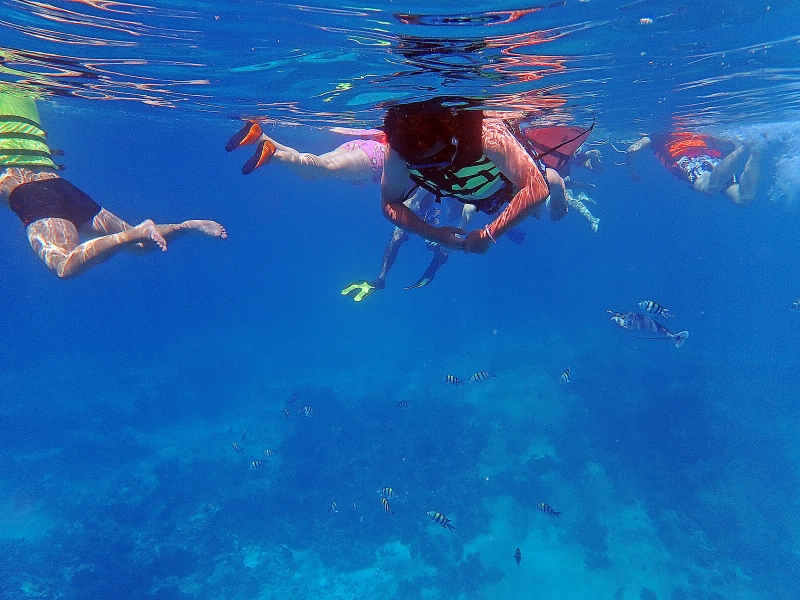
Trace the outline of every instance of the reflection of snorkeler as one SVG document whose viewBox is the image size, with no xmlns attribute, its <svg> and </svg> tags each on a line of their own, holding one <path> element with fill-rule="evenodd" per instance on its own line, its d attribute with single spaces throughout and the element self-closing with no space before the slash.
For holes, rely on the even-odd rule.
<svg viewBox="0 0 800 600">
<path fill-rule="evenodd" d="M 627 164 L 631 178 L 638 179 L 636 167 L 637 157 L 644 148 L 651 147 L 659 160 L 673 174 L 691 184 L 695 190 L 708 194 L 722 193 L 736 204 L 743 205 L 749 204 L 754 200 L 760 175 L 760 153 L 750 145 L 737 145 L 722 139 L 707 135 L 682 132 L 681 133 L 663 134 L 643 137 L 627 148 Z"/>
<path fill-rule="evenodd" d="M 164 252 L 167 248 L 166 238 L 191 231 L 222 238 L 228 237 L 225 228 L 213 221 L 190 220 L 179 224 L 158 225 L 149 219 L 134 227 L 100 206 L 86 194 L 57 174 L 58 168 L 51 159 L 52 154 L 45 140 L 45 134 L 40 125 L 38 111 L 33 99 L 5 92 L 0 88 L 0 197 L 21 219 L 32 247 L 42 261 L 60 277 L 70 277 L 107 258 L 122 247 L 130 248 L 132 244 L 141 249 L 151 241 Z M 80 233 L 92 239 L 80 243 Z"/>
</svg>

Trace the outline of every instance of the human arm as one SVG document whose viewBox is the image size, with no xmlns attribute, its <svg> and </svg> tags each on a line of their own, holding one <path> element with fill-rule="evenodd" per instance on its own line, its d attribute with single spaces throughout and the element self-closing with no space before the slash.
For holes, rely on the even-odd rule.
<svg viewBox="0 0 800 600">
<path fill-rule="evenodd" d="M 502 123 L 496 120 L 485 120 L 483 126 L 483 152 L 511 182 L 519 191 L 495 220 L 483 229 L 471 232 L 467 239 L 465 252 L 483 253 L 505 233 L 530 216 L 549 194 L 549 189 L 540 170 L 530 156 Z"/>
<path fill-rule="evenodd" d="M 406 162 L 395 152 L 390 150 L 384 165 L 381 187 L 381 203 L 384 216 L 397 226 L 405 230 L 446 247 L 461 250 L 464 246 L 464 240 L 459 237 L 465 231 L 452 227 L 434 227 L 415 214 L 404 204 L 405 194 L 409 179 L 409 173 Z"/>
</svg>

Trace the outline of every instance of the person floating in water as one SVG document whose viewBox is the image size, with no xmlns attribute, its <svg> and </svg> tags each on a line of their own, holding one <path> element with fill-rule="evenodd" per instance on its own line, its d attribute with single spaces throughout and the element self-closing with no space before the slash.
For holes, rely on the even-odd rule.
<svg viewBox="0 0 800 600">
<path fill-rule="evenodd" d="M 151 243 L 163 251 L 167 251 L 167 239 L 181 233 L 197 232 L 214 237 L 227 238 L 225 228 L 213 221 L 192 220 L 177 224 L 157 225 L 151 219 L 132 226 L 99 205 L 82 191 L 59 175 L 40 123 L 35 99 L 0 90 L 0 198 L 20 217 L 32 248 L 49 269 L 61 278 L 71 277 L 104 260 L 122 247 L 146 249 Z M 81 243 L 81 233 L 92 239 Z"/>
<path fill-rule="evenodd" d="M 595 125 L 585 129 L 569 126 L 535 127 L 521 119 L 520 121 L 505 121 L 517 139 L 535 160 L 539 158 L 546 167 L 555 171 L 563 180 L 569 208 L 573 208 L 590 223 L 593 233 L 598 231 L 600 219 L 593 216 L 586 202 L 596 203 L 586 192 L 595 186 L 574 180 L 571 175 L 572 167 L 579 167 L 599 173 L 603 171 L 602 154 L 598 149 L 585 149 L 583 145 Z M 554 178 L 551 173 L 548 178 Z"/>
<path fill-rule="evenodd" d="M 483 254 L 504 234 L 541 209 L 549 195 L 550 220 L 561 220 L 568 210 L 564 181 L 553 169 L 547 169 L 532 158 L 501 120 L 485 118 L 482 110 L 469 110 L 471 101 L 455 98 L 437 98 L 432 100 L 390 107 L 385 115 L 384 126 L 390 149 L 384 167 L 381 194 L 384 215 L 397 226 L 447 248 Z M 414 213 L 404 202 L 408 199 L 407 182 L 409 178 L 416 184 L 434 194 L 437 200 L 448 196 L 490 215 L 501 212 L 490 224 L 467 235 L 464 229 L 447 226 L 435 227 Z"/>
<path fill-rule="evenodd" d="M 380 184 L 388 148 L 386 137 L 382 130 L 334 128 L 333 132 L 362 137 L 344 142 L 332 151 L 319 155 L 303 152 L 282 144 L 265 134 L 258 123 L 249 121 L 226 143 L 226 150 L 231 151 L 246 145 L 256 145 L 256 152 L 243 166 L 242 171 L 245 175 L 269 163 L 273 159 L 285 165 L 302 178 L 307 180 L 330 179 L 347 179 L 358 186 L 370 182 Z M 397 227 L 384 251 L 382 266 L 378 278 L 370 281 L 359 280 L 349 283 L 342 291 L 342 295 L 349 295 L 358 303 L 377 290 L 385 289 L 385 281 L 402 245 L 410 238 L 402 228 Z M 431 222 L 437 222 L 442 212 L 432 207 L 434 197 L 420 187 L 405 202 L 418 216 Z M 404 289 L 414 289 L 429 284 L 448 259 L 447 249 L 431 241 L 426 241 L 428 248 L 433 254 L 430 264 L 418 282 Z M 460 215 L 459 227 L 466 227 L 475 209 L 470 205 L 464 205 Z M 447 218 L 451 217 L 453 210 L 447 210 Z"/>
<path fill-rule="evenodd" d="M 760 173 L 760 152 L 750 144 L 740 145 L 713 136 L 684 132 L 645 136 L 628 147 L 626 154 L 626 160 L 630 175 L 634 180 L 639 178 L 637 169 L 638 157 L 644 149 L 650 147 L 660 161 L 671 173 L 689 183 L 697 191 L 711 195 L 722 193 L 737 205 L 748 205 L 755 199 Z"/>
<path fill-rule="evenodd" d="M 348 129 L 334 128 L 333 132 L 350 134 L 355 138 L 344 142 L 333 150 L 320 155 L 300 151 L 280 143 L 265 134 L 257 122 L 247 121 L 239 132 L 232 136 L 224 148 L 229 152 L 246 145 L 256 144 L 255 154 L 243 164 L 242 173 L 246 175 L 274 160 L 284 164 L 304 180 L 331 179 L 346 179 L 357 183 L 370 182 L 380 184 L 384 163 L 388 150 L 385 134 L 379 130 Z"/>
</svg>

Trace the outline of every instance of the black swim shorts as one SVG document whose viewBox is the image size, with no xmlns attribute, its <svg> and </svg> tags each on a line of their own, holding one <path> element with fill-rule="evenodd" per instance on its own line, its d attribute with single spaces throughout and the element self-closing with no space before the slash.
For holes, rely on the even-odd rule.
<svg viewBox="0 0 800 600">
<path fill-rule="evenodd" d="M 25 183 L 14 188 L 9 197 L 9 203 L 12 211 L 18 215 L 25 227 L 37 220 L 48 218 L 59 218 L 69 220 L 78 228 L 90 221 L 100 212 L 101 207 L 85 193 L 65 179 L 59 177 Z"/>
</svg>

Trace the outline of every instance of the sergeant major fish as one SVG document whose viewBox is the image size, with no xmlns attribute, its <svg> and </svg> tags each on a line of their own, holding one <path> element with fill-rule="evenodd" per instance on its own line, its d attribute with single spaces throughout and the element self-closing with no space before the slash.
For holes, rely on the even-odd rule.
<svg viewBox="0 0 800 600">
<path fill-rule="evenodd" d="M 656 339 L 673 340 L 676 347 L 680 348 L 689 336 L 689 331 L 682 331 L 678 333 L 674 333 L 670 331 L 665 327 L 648 316 L 632 312 L 622 313 L 611 311 L 609 309 L 608 313 L 612 315 L 611 320 L 619 326 L 630 331 L 634 332 L 634 337 L 639 337 L 647 339 Z"/>
<path fill-rule="evenodd" d="M 646 300 L 639 303 L 638 305 L 642 310 L 651 314 L 655 316 L 659 316 L 665 319 L 673 318 L 674 316 L 667 308 L 662 306 L 656 302 L 650 300 Z"/>
<path fill-rule="evenodd" d="M 453 375 L 449 374 L 445 376 L 444 381 L 449 384 L 453 385 L 458 386 L 464 383 L 464 380 L 461 379 Z"/>
<path fill-rule="evenodd" d="M 450 529 L 454 531 L 455 527 L 451 525 L 450 520 L 442 514 L 436 511 L 427 511 L 427 515 L 431 517 L 433 521 L 441 526 L 441 527 Z"/>
<path fill-rule="evenodd" d="M 479 371 L 471 376 L 470 382 L 473 383 L 483 382 L 493 377 L 495 377 L 494 373 L 486 371 Z"/>
<path fill-rule="evenodd" d="M 565 384 L 569 383 L 571 380 L 571 373 L 569 365 L 561 375 L 560 375 L 559 379 L 560 383 Z"/>
<path fill-rule="evenodd" d="M 545 503 L 540 503 L 539 507 L 540 511 L 548 515 L 560 518 L 561 512 L 559 511 L 555 511 L 552 507 Z"/>
</svg>

